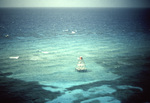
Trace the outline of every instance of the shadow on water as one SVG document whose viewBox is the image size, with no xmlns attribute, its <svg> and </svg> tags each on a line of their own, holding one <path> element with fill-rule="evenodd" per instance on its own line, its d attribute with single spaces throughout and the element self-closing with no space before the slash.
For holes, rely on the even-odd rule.
<svg viewBox="0 0 150 103">
<path fill-rule="evenodd" d="M 43 89 L 42 90 L 43 85 L 41 85 L 37 82 L 26 82 L 21 80 L 9 78 L 5 77 L 8 75 L 10 75 L 13 73 L 1 73 L 0 71 L 0 102 L 3 103 L 43 103 L 47 101 L 47 100 L 51 100 L 56 98 L 58 96 L 62 94 L 59 92 L 55 92 L 47 91 Z"/>
</svg>

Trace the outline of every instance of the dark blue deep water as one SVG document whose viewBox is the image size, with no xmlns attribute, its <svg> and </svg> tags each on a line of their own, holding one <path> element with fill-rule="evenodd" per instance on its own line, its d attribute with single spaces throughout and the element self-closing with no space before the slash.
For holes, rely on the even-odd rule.
<svg viewBox="0 0 150 103">
<path fill-rule="evenodd" d="M 126 8 L 1 8 L 0 13 L 0 86 L 1 96 L 5 99 L 0 99 L 7 101 L 9 99 L 15 102 L 22 103 L 26 102 L 28 103 L 32 102 L 43 103 L 43 102 L 50 103 L 125 103 L 146 103 L 150 102 L 150 83 L 149 85 L 150 77 L 150 9 Z M 88 72 L 80 73 L 75 70 L 79 56 L 82 56 L 88 70 Z M 29 88 L 36 88 L 38 89 L 31 92 Z M 9 91 L 9 93 L 3 91 L 5 86 L 5 91 Z M 35 87 L 34 81 L 38 84 Z M 12 83 L 12 86 L 8 85 Z M 38 98 L 37 95 L 41 95 Z"/>
</svg>

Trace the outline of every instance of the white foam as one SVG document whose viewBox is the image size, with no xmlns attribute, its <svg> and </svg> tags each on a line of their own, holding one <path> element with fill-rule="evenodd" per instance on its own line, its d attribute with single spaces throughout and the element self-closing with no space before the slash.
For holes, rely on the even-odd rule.
<svg viewBox="0 0 150 103">
<path fill-rule="evenodd" d="M 73 31 L 70 33 L 74 34 L 77 32 Z"/>
<path fill-rule="evenodd" d="M 13 57 L 8 57 L 11 59 L 19 59 L 19 56 L 15 56 Z"/>
<path fill-rule="evenodd" d="M 42 51 L 42 53 L 47 54 L 50 52 L 44 51 Z"/>
</svg>

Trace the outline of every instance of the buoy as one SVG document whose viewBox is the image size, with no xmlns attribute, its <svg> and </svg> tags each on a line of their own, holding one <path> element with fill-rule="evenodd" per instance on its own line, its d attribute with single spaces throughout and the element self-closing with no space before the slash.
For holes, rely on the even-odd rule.
<svg viewBox="0 0 150 103">
<path fill-rule="evenodd" d="M 85 63 L 84 64 L 83 57 L 81 55 L 78 60 L 78 63 L 76 68 L 75 69 L 79 72 L 86 72 L 87 71 Z"/>
<path fill-rule="evenodd" d="M 79 59 L 82 60 L 83 59 L 80 55 Z"/>
</svg>

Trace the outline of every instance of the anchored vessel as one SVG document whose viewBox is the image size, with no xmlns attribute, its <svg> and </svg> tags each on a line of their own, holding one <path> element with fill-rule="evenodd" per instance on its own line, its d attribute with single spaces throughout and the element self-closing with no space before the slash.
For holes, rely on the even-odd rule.
<svg viewBox="0 0 150 103">
<path fill-rule="evenodd" d="M 84 62 L 83 57 L 80 56 L 78 62 L 77 67 L 75 69 L 79 72 L 86 72 L 87 70 L 86 66 Z"/>
</svg>

